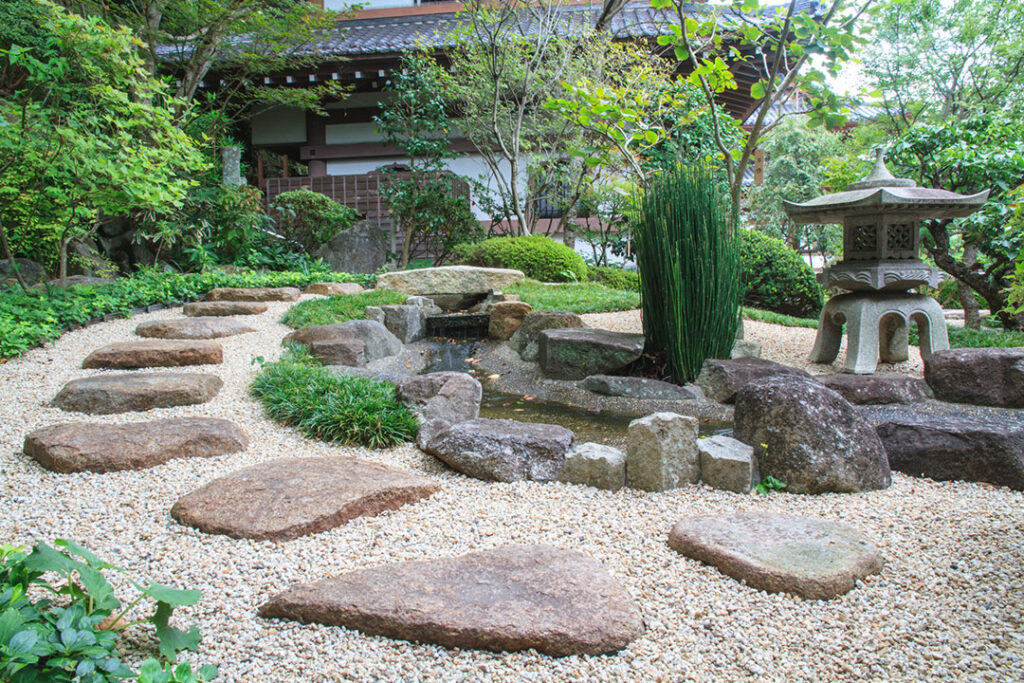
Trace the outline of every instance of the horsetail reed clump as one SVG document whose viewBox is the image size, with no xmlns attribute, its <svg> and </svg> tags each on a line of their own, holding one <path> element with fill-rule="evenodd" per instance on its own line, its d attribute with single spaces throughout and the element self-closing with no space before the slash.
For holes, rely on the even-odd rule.
<svg viewBox="0 0 1024 683">
<path fill-rule="evenodd" d="M 725 190 L 708 168 L 675 166 L 650 179 L 637 199 L 638 212 L 634 233 L 638 267 L 641 279 L 641 304 L 647 352 L 665 354 L 667 369 L 674 380 L 681 383 L 694 380 L 706 358 L 728 358 L 735 339 L 743 290 L 738 248 Z"/>
</svg>

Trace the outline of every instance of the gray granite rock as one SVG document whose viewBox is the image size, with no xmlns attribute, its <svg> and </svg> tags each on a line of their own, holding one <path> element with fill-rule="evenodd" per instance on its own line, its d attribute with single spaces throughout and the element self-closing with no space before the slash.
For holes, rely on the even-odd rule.
<svg viewBox="0 0 1024 683">
<path fill-rule="evenodd" d="M 441 419 L 453 424 L 478 418 L 482 396 L 482 387 L 479 381 L 466 373 L 454 372 L 437 372 L 403 378 L 397 384 L 398 398 L 415 412 L 425 421 Z"/>
<path fill-rule="evenodd" d="M 590 375 L 612 372 L 628 366 L 642 355 L 645 341 L 644 335 L 596 329 L 546 329 L 539 334 L 538 359 L 545 376 L 557 379 L 582 379 Z"/>
<path fill-rule="evenodd" d="M 316 353 L 315 347 L 316 343 L 339 342 L 347 340 L 357 340 L 363 344 L 363 357 L 365 362 L 376 360 L 397 354 L 402 351 L 403 343 L 387 330 L 385 326 L 378 322 L 370 320 L 351 320 L 345 322 L 319 326 L 311 326 L 299 329 L 284 338 L 283 343 L 296 343 L 308 345 Z M 328 364 L 350 364 L 339 362 L 328 362 Z"/>
<path fill-rule="evenodd" d="M 944 401 L 1009 408 L 1024 408 L 1024 347 L 1010 348 L 977 348 L 951 349 L 935 352 L 925 359 L 925 379 L 934 392 L 936 397 Z"/>
<path fill-rule="evenodd" d="M 699 424 L 696 418 L 663 412 L 632 421 L 628 426 L 626 475 L 628 486 L 649 491 L 663 491 L 698 482 L 700 478 L 700 462 L 696 444 Z"/>
<path fill-rule="evenodd" d="M 839 373 L 815 378 L 823 384 L 841 395 L 853 404 L 875 404 L 912 403 L 930 398 L 932 390 L 921 380 L 910 376 L 893 373 L 873 374 L 867 375 L 847 373 Z"/>
<path fill-rule="evenodd" d="M 563 311 L 533 311 L 525 316 L 520 326 L 513 334 L 509 341 L 509 345 L 526 361 L 537 361 L 539 352 L 539 335 L 543 330 L 568 328 L 573 329 L 582 328 L 583 324 L 580 316 L 574 313 Z"/>
<path fill-rule="evenodd" d="M 386 328 L 403 343 L 410 343 L 426 337 L 426 316 L 423 308 L 415 305 L 385 305 L 379 307 L 383 314 L 383 322 Z"/>
<path fill-rule="evenodd" d="M 721 434 L 697 440 L 697 447 L 700 458 L 701 480 L 713 488 L 747 494 L 760 482 L 759 466 L 752 447 L 736 439 Z"/>
<path fill-rule="evenodd" d="M 580 484 L 607 490 L 617 490 L 625 486 L 626 454 L 617 448 L 595 443 L 587 442 L 573 446 L 566 456 L 560 475 L 560 480 L 567 483 Z"/>
<path fill-rule="evenodd" d="M 620 396 L 638 399 L 673 400 L 703 400 L 704 396 L 702 391 L 694 385 L 679 385 L 648 378 L 639 377 L 604 375 L 592 375 L 585 378 L 581 383 L 582 387 L 594 393 L 610 396 Z"/>
<path fill-rule="evenodd" d="M 207 317 L 192 317 L 176 320 L 159 320 L 142 323 L 136 327 L 135 333 L 142 337 L 169 339 L 213 339 L 238 335 L 253 332 L 253 328 L 234 318 L 219 316 L 209 316 Z"/>
<path fill-rule="evenodd" d="M 375 273 L 388 262 L 388 246 L 382 230 L 375 220 L 362 220 L 336 234 L 320 247 L 316 254 L 336 271 L 348 273 Z"/>
<path fill-rule="evenodd" d="M 254 288 L 216 288 L 207 293 L 206 300 L 211 301 L 256 302 L 281 301 L 297 301 L 301 294 L 300 289 L 293 287 L 256 287 Z"/>
<path fill-rule="evenodd" d="M 733 403 L 740 387 L 753 380 L 776 375 L 793 375 L 811 377 L 805 371 L 760 358 L 710 359 L 705 361 L 697 378 L 695 384 L 702 389 L 707 398 L 724 403 Z"/>
</svg>

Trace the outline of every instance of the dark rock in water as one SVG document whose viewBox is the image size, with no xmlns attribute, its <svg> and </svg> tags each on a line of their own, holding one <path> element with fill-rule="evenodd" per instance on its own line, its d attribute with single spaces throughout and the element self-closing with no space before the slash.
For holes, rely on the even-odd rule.
<svg viewBox="0 0 1024 683">
<path fill-rule="evenodd" d="M 318 251 L 316 255 L 321 258 L 336 271 L 350 273 L 375 273 L 387 262 L 388 254 L 387 244 L 382 231 L 373 221 L 363 220 L 338 233 L 324 244 Z"/>
<path fill-rule="evenodd" d="M 595 393 L 610 396 L 620 396 L 638 399 L 677 400 L 704 400 L 703 392 L 697 387 L 692 385 L 679 385 L 648 378 L 605 375 L 592 375 L 585 378 L 581 383 L 582 387 Z"/>
<path fill-rule="evenodd" d="M 503 419 L 488 419 L 478 418 L 436 430 L 430 439 L 423 439 L 423 450 L 439 458 L 454 469 L 478 479 L 507 482 L 524 480 L 541 481 L 557 481 L 567 454 L 573 443 L 573 432 L 560 426 Z"/>
<path fill-rule="evenodd" d="M 669 545 L 678 552 L 715 567 L 722 572 L 759 590 L 791 593 L 806 599 L 828 600 L 854 588 L 858 580 L 881 571 L 883 560 L 877 548 L 866 538 L 850 527 L 830 521 L 763 513 L 739 514 L 687 518 L 676 523 L 669 535 Z"/>
<path fill-rule="evenodd" d="M 606 373 L 621 369 L 635 361 L 642 355 L 645 339 L 642 334 L 633 334 L 594 329 L 546 329 L 539 334 L 539 345 L 538 358 L 545 376 L 558 379 L 582 379 L 590 375 Z"/>
<path fill-rule="evenodd" d="M 776 375 L 748 382 L 740 388 L 736 398 L 734 436 L 752 446 L 759 462 L 761 475 L 769 475 L 786 483 L 786 491 L 796 493 L 854 492 L 884 489 L 892 482 L 886 453 L 874 429 L 851 404 L 835 392 L 810 378 L 793 375 Z"/>
<path fill-rule="evenodd" d="M 837 373 L 816 378 L 824 385 L 835 391 L 854 404 L 877 404 L 912 403 L 930 398 L 931 391 L 924 382 L 916 378 L 898 374 L 877 374 L 865 375 L 846 373 Z"/>
<path fill-rule="evenodd" d="M 1024 408 L 1024 347 L 1011 348 L 969 348 L 938 351 L 930 355 L 925 361 L 925 379 L 939 399 L 951 402 L 1010 408 Z"/>
<path fill-rule="evenodd" d="M 563 311 L 532 311 L 524 317 L 518 329 L 514 332 L 509 341 L 509 345 L 526 361 L 537 361 L 539 351 L 539 333 L 548 329 L 562 329 L 566 328 L 577 329 L 583 327 L 582 318 L 574 313 Z"/>
<path fill-rule="evenodd" d="M 705 361 L 695 383 L 704 393 L 707 398 L 724 403 L 733 403 L 738 390 L 747 383 L 756 379 L 778 375 L 791 375 L 810 377 L 805 371 L 761 358 L 739 358 L 735 359 L 709 359 Z"/>
<path fill-rule="evenodd" d="M 458 648 L 482 649 L 500 652 L 533 649 L 552 656 L 593 655 L 620 650 L 642 633 L 643 623 L 638 606 L 599 562 L 581 553 L 542 545 L 530 546 L 505 546 L 452 558 L 392 564 L 360 570 L 313 583 L 299 584 L 276 596 L 259 608 L 262 617 L 288 619 L 354 628 L 369 634 Z"/>
</svg>

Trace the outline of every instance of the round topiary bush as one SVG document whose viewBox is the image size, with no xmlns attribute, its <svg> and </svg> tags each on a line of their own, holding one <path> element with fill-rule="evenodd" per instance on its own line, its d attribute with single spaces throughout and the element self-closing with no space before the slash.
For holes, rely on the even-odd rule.
<svg viewBox="0 0 1024 683">
<path fill-rule="evenodd" d="M 279 194 L 272 202 L 271 211 L 277 230 L 287 239 L 299 244 L 308 253 L 312 253 L 342 230 L 352 226 L 360 217 L 359 212 L 352 208 L 338 203 L 325 195 L 303 188 Z"/>
<path fill-rule="evenodd" d="M 766 235 L 756 230 L 739 230 L 739 243 L 745 292 L 743 305 L 799 317 L 818 317 L 823 304 L 824 293 L 816 278 L 813 270 L 796 251 L 792 249 L 781 240 Z"/>
<path fill-rule="evenodd" d="M 527 277 L 544 282 L 570 282 L 587 280 L 587 267 L 581 256 L 572 249 L 543 235 L 491 238 L 474 245 L 460 245 L 456 252 L 461 257 L 464 264 L 486 267 L 510 268 L 522 271 Z"/>
<path fill-rule="evenodd" d="M 588 266 L 588 277 L 591 282 L 598 282 L 607 286 L 613 289 L 640 292 L 640 282 L 639 273 L 634 270 L 626 270 L 619 268 L 608 267 Z"/>
</svg>

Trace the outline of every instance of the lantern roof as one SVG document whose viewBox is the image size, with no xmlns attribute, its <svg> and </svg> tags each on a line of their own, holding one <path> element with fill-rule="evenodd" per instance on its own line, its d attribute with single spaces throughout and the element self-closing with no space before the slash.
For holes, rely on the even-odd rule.
<svg viewBox="0 0 1024 683">
<path fill-rule="evenodd" d="M 940 218 L 952 218 L 966 216 L 980 208 L 988 198 L 989 190 L 970 195 L 962 195 L 951 191 L 918 187 L 912 179 L 894 177 L 885 165 L 883 148 L 877 148 L 875 164 L 870 174 L 862 180 L 850 184 L 844 191 L 822 195 L 805 203 L 783 201 L 784 209 L 789 217 L 798 224 L 821 223 L 840 223 L 848 215 L 862 215 L 868 213 L 898 212 L 902 214 L 911 214 L 919 219 Z"/>
</svg>

